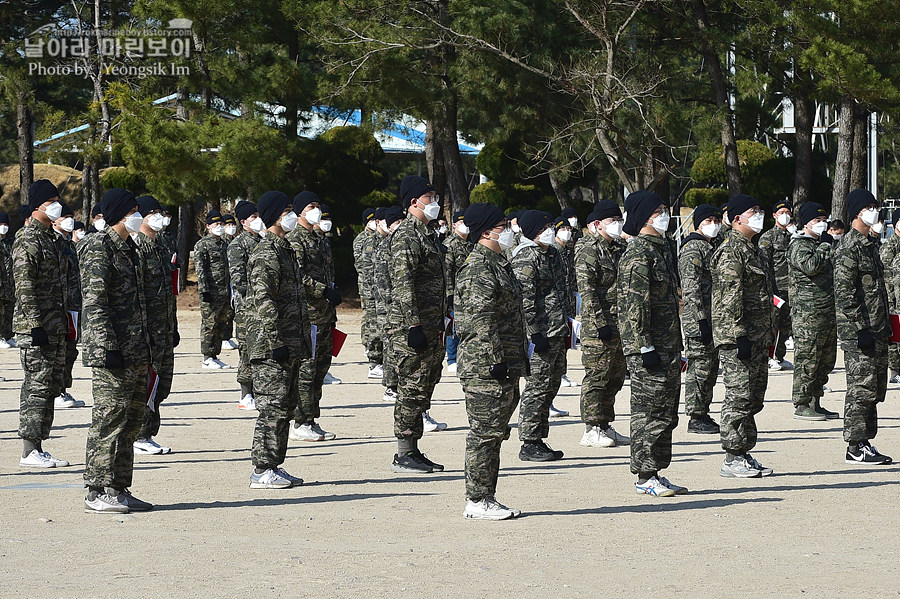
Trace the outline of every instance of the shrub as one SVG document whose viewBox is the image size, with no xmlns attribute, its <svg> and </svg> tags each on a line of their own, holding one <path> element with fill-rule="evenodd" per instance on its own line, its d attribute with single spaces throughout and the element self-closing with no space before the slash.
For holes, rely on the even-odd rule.
<svg viewBox="0 0 900 599">
<path fill-rule="evenodd" d="M 112 167 L 105 170 L 100 179 L 102 187 L 106 190 L 113 188 L 120 188 L 128 190 L 137 195 L 142 194 L 146 189 L 146 183 L 142 175 L 134 172 L 125 167 Z"/>
<path fill-rule="evenodd" d="M 727 189 L 721 188 L 692 188 L 687 191 L 685 197 L 685 205 L 691 208 L 695 208 L 701 204 L 710 204 L 717 207 L 726 202 L 729 198 Z"/>
</svg>

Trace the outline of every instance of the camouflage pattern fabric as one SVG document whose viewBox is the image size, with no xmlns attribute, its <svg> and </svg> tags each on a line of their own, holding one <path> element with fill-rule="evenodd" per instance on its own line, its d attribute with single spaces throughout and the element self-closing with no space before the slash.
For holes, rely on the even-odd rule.
<svg viewBox="0 0 900 599">
<path fill-rule="evenodd" d="M 6 238 L 0 240 L 0 338 L 9 339 L 14 336 L 12 322 L 15 303 L 15 284 L 13 272 L 12 253 L 12 239 Z"/>
<path fill-rule="evenodd" d="M 229 272 L 233 293 L 234 319 L 237 341 L 239 346 L 240 362 L 237 373 L 237 383 L 252 387 L 252 379 L 246 339 L 248 322 L 253 316 L 252 311 L 248 310 L 246 300 L 248 293 L 248 263 L 250 254 L 260 241 L 260 237 L 256 233 L 243 230 L 228 246 L 227 253 Z"/>
<path fill-rule="evenodd" d="M 718 349 L 723 368 L 723 377 L 726 389 L 721 415 L 720 434 L 723 451 L 737 455 L 741 455 L 755 448 L 758 434 L 755 417 L 763 408 L 768 376 L 768 345 L 763 346 L 754 341 L 751 360 L 740 360 L 737 356 L 737 349 L 732 346 L 725 346 Z"/>
<path fill-rule="evenodd" d="M 325 289 L 332 286 L 333 282 L 331 267 L 323 250 L 323 241 L 316 232 L 298 225 L 295 230 L 288 234 L 286 238 L 295 252 L 302 274 L 302 279 L 308 308 L 310 323 L 318 325 L 332 324 L 337 321 L 335 310 L 325 298 L 324 293 Z"/>
<path fill-rule="evenodd" d="M 566 372 L 566 353 L 568 348 L 565 337 L 548 337 L 549 350 L 544 353 L 533 352 L 530 362 L 531 375 L 525 378 L 526 383 L 521 398 L 518 432 L 520 440 L 524 442 L 537 441 L 549 437 L 549 410 L 560 388 L 561 378 Z"/>
<path fill-rule="evenodd" d="M 626 358 L 631 378 L 631 408 L 632 414 L 630 424 L 631 440 L 630 469 L 633 474 L 656 472 L 666 468 L 670 465 L 672 454 L 672 434 L 678 423 L 678 405 L 680 401 L 679 391 L 681 366 L 680 353 L 665 351 L 659 353 L 663 363 L 659 367 L 652 369 L 644 368 L 640 355 L 629 354 Z"/>
<path fill-rule="evenodd" d="M 466 401 L 466 409 L 470 427 L 466 437 L 465 466 L 467 499 L 475 501 L 495 496 L 500 464 L 500 451 L 502 442 L 509 439 L 511 430 L 509 421 L 519 402 L 519 377 L 515 376 L 501 381 L 491 378 L 470 378 L 461 380 Z"/>
<path fill-rule="evenodd" d="M 719 367 L 718 352 L 712 342 L 706 344 L 701 341 L 700 322 L 704 320 L 711 326 L 712 278 L 709 266 L 709 261 L 713 248 L 706 238 L 696 232 L 686 238 L 679 255 L 678 262 L 682 292 L 682 327 L 685 339 L 685 350 L 684 355 L 687 359 L 687 366 L 684 379 L 685 389 L 685 413 L 692 417 L 708 415 Z"/>
<path fill-rule="evenodd" d="M 793 335 L 790 305 L 792 298 L 789 291 L 789 269 L 787 257 L 788 248 L 792 235 L 785 229 L 776 226 L 761 235 L 759 240 L 758 247 L 769 270 L 773 284 L 773 293 L 787 302 L 776 313 L 776 328 L 778 332 L 778 338 L 774 356 L 780 363 L 783 359 L 786 353 L 785 341 Z"/>
<path fill-rule="evenodd" d="M 392 289 L 389 269 L 391 232 L 384 236 L 378 233 L 375 243 L 375 248 L 373 256 L 373 295 L 375 302 L 375 327 L 380 333 L 383 346 L 382 363 L 384 372 L 382 383 L 386 388 L 396 389 L 398 385 L 398 376 L 392 350 L 394 339 L 398 334 L 390 322 L 390 316 Z M 405 343 L 405 338 L 401 341 Z"/>
<path fill-rule="evenodd" d="M 380 330 L 377 325 L 375 289 L 375 265 L 374 261 L 375 249 L 381 237 L 378 232 L 365 227 L 362 232 L 358 234 L 353 243 L 354 262 L 358 275 L 358 283 L 361 305 L 363 311 L 360 332 L 363 345 L 370 365 L 382 364 L 384 349 Z"/>
<path fill-rule="evenodd" d="M 222 238 L 209 234 L 199 239 L 194 248 L 194 265 L 197 278 L 201 312 L 200 348 L 203 357 L 215 357 L 219 355 L 223 340 L 231 338 L 230 324 L 233 317 L 230 293 L 230 278 L 227 257 L 227 242 Z M 204 301 L 205 294 L 211 301 Z"/>
<path fill-rule="evenodd" d="M 900 314 L 900 304 L 898 300 L 900 296 L 900 262 L 900 236 L 896 232 L 881 245 L 880 256 L 882 263 L 885 267 L 885 274 L 884 281 L 889 303 L 889 310 L 891 314 Z M 888 343 L 889 359 L 890 372 L 895 375 L 900 374 L 900 344 Z"/>
</svg>

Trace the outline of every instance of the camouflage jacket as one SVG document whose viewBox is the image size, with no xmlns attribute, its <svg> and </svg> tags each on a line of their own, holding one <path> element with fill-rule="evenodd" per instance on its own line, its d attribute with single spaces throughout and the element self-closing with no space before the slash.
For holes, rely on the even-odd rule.
<svg viewBox="0 0 900 599">
<path fill-rule="evenodd" d="M 525 317 L 526 332 L 529 337 L 539 333 L 549 337 L 563 337 L 568 336 L 567 305 L 565 284 L 558 255 L 554 249 L 543 250 L 535 242 L 523 237 L 522 241 L 513 250 L 512 268 L 522 288 L 522 305 Z"/>
<path fill-rule="evenodd" d="M 682 349 L 681 332 L 678 310 L 677 281 L 677 268 L 671 256 L 666 238 L 641 233 L 627 247 L 619 262 L 617 285 L 618 297 L 617 302 L 619 330 L 625 355 L 640 354 L 642 348 L 654 347 L 658 352 L 678 352 Z"/>
<path fill-rule="evenodd" d="M 444 329 L 444 317 L 446 313 L 446 286 L 444 270 L 444 256 L 434 232 L 410 213 L 388 239 L 388 270 L 391 286 L 390 323 L 397 331 L 405 331 L 414 325 L 421 324 L 424 333 L 429 337 L 439 335 Z"/>
<path fill-rule="evenodd" d="M 211 293 L 216 303 L 224 303 L 230 301 L 230 279 L 227 258 L 227 244 L 222 238 L 209 234 L 198 240 L 194 248 L 194 263 L 198 284 L 198 294 Z"/>
<path fill-rule="evenodd" d="M 679 254 L 678 263 L 682 293 L 682 325 L 685 337 L 690 338 L 699 338 L 701 334 L 699 324 L 701 320 L 706 320 L 712 326 L 711 304 L 712 300 L 712 279 L 709 262 L 713 250 L 711 245 L 704 236 L 698 233 L 693 233 L 686 237 Z"/>
<path fill-rule="evenodd" d="M 362 309 L 373 309 L 375 303 L 374 292 L 374 256 L 376 244 L 381 234 L 366 227 L 353 241 L 354 264 L 358 274 L 358 285 Z"/>
<path fill-rule="evenodd" d="M 889 309 L 884 280 L 884 269 L 875 239 L 862 234 L 855 229 L 851 229 L 843 236 L 833 257 L 834 269 L 834 283 L 838 336 L 845 341 L 857 339 L 859 329 L 870 328 L 877 339 L 891 336 L 888 317 Z"/>
<path fill-rule="evenodd" d="M 511 266 L 502 253 L 498 254 L 482 245 L 476 244 L 458 272 L 454 298 L 456 331 L 460 339 L 459 378 L 490 378 L 489 367 L 494 364 L 505 363 L 513 377 L 524 375 L 526 362 L 524 321 L 521 300 L 521 290 Z"/>
<path fill-rule="evenodd" d="M 770 275 L 773 287 L 773 293 L 786 301 L 789 301 L 789 270 L 787 258 L 788 247 L 791 239 L 791 233 L 777 225 L 760 235 L 758 246 Z"/>
<path fill-rule="evenodd" d="M 577 279 L 575 267 L 575 258 L 573 241 L 571 240 L 567 244 L 561 245 L 555 241 L 553 247 L 557 251 L 559 263 L 562 269 L 562 279 L 565 286 L 566 312 L 566 316 L 574 318 L 576 310 L 576 303 L 575 294 L 577 290 Z"/>
<path fill-rule="evenodd" d="M 392 288 L 390 278 L 389 265 L 390 233 L 384 237 L 379 232 L 375 238 L 375 248 L 373 252 L 373 264 L 372 268 L 373 278 L 373 296 L 375 304 L 376 321 L 379 328 L 385 334 L 393 331 L 389 324 L 391 297 Z"/>
<path fill-rule="evenodd" d="M 446 248 L 445 261 L 446 285 L 446 297 L 454 296 L 455 292 L 457 273 L 474 247 L 468 241 L 460 237 L 455 231 L 451 231 L 448 235 L 443 244 Z"/>
<path fill-rule="evenodd" d="M 900 254 L 900 235 L 896 233 L 881 245 L 880 256 L 882 263 L 886 268 L 884 281 L 889 301 L 889 305 L 892 313 L 897 313 L 898 307 L 897 299 L 900 294 L 900 273 L 893 268 L 894 262 Z"/>
<path fill-rule="evenodd" d="M 83 364 L 88 367 L 104 367 L 106 351 L 122 351 L 126 366 L 136 366 L 148 363 L 150 359 L 147 314 L 143 290 L 143 275 L 135 242 L 129 237 L 123 240 L 112 228 L 108 228 L 97 234 L 97 241 L 85 245 L 81 261 L 81 275 L 83 304 L 82 321 Z"/>
<path fill-rule="evenodd" d="M 335 281 L 335 268 L 330 233 L 326 234 L 318 232 L 322 254 L 325 262 L 328 279 L 333 282 Z"/>
<path fill-rule="evenodd" d="M 311 328 L 301 271 L 294 249 L 287 240 L 269 231 L 250 253 L 247 272 L 248 284 L 247 306 L 254 316 L 248 323 L 247 338 L 250 359 L 271 359 L 272 350 L 287 346 L 290 350 L 292 358 L 307 359 L 312 355 Z"/>
<path fill-rule="evenodd" d="M 609 242 L 601 236 L 589 234 L 578 241 L 575 246 L 574 256 L 578 290 L 582 300 L 581 316 L 583 337 L 596 337 L 597 330 L 608 325 L 617 336 L 618 330 L 616 299 L 616 281 L 618 270 L 618 263 L 624 250 L 624 243 Z"/>
<path fill-rule="evenodd" d="M 233 306 L 236 311 L 244 312 L 245 302 L 248 292 L 248 263 L 250 255 L 261 239 L 256 233 L 243 230 L 229 244 L 226 252 L 230 279 L 233 293 Z"/>
<path fill-rule="evenodd" d="M 753 341 L 769 346 L 773 343 L 775 331 L 775 309 L 773 302 L 770 274 L 759 249 L 739 231 L 731 229 L 725 240 L 713 253 L 710 260 L 710 268 L 713 282 L 712 321 L 715 346 L 734 345 L 739 337 L 746 336 Z"/>
<path fill-rule="evenodd" d="M 61 254 L 64 260 L 65 270 L 66 286 L 67 310 L 80 312 L 82 307 L 79 262 L 75 243 L 70 239 L 57 232 L 57 236 L 56 240 Z"/>
<path fill-rule="evenodd" d="M 134 238 L 143 277 L 143 292 L 147 315 L 147 326 L 152 349 L 170 347 L 173 343 L 173 336 L 177 328 L 176 303 L 172 285 L 170 254 L 163 241 L 159 237 L 152 239 L 140 231 Z"/>
<path fill-rule="evenodd" d="M 15 298 L 15 285 L 13 273 L 12 252 L 11 244 L 7 243 L 7 239 L 3 239 L 0 243 L 0 300 L 8 302 L 13 302 Z"/>
<path fill-rule="evenodd" d="M 806 318 L 827 319 L 833 323 L 835 318 L 835 309 L 833 267 L 832 260 L 833 248 L 830 243 L 823 243 L 806 235 L 798 234 L 793 236 L 788 249 L 788 260 L 790 271 L 790 294 L 792 299 L 791 308 L 792 313 Z M 804 326 L 795 317 L 795 326 Z"/>
<path fill-rule="evenodd" d="M 60 251 L 56 234 L 51 227 L 45 226 L 37 218 L 32 218 L 28 226 L 23 228 L 14 243 L 12 255 L 16 302 L 14 314 L 13 331 L 20 333 L 30 334 L 32 328 L 43 327 L 50 338 L 68 334 L 68 327 L 66 295 L 67 286 L 66 275 L 66 262 Z"/>
<path fill-rule="evenodd" d="M 296 229 L 288 234 L 285 239 L 289 242 L 295 252 L 301 271 L 310 322 L 317 325 L 330 324 L 336 322 L 336 312 L 324 296 L 325 289 L 333 286 L 333 281 L 330 275 L 329 266 L 326 255 L 323 250 L 323 241 L 316 232 L 297 225 Z"/>
</svg>

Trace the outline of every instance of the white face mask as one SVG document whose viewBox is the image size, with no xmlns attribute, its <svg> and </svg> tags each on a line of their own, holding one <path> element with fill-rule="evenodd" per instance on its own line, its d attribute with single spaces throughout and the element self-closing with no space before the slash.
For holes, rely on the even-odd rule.
<svg viewBox="0 0 900 599">
<path fill-rule="evenodd" d="M 257 234 L 261 237 L 265 235 L 266 228 L 264 222 L 259 216 L 250 221 L 249 221 L 248 225 L 251 231 Z"/>
<path fill-rule="evenodd" d="M 319 222 L 319 227 L 322 232 L 328 232 L 332 229 L 333 223 L 331 220 L 324 220 Z"/>
<path fill-rule="evenodd" d="M 786 226 L 790 223 L 791 219 L 791 215 L 787 213 L 782 213 L 776 216 L 776 220 L 781 226 Z"/>
<path fill-rule="evenodd" d="M 78 230 L 73 232 L 73 240 L 77 242 L 81 240 L 84 236 L 84 231 L 80 229 Z"/>
<path fill-rule="evenodd" d="M 820 236 L 827 230 L 827 222 L 819 222 L 812 224 L 809 228 L 815 235 Z"/>
<path fill-rule="evenodd" d="M 429 221 L 437 219 L 440 214 L 440 204 L 436 201 L 421 208 L 422 212 Z"/>
<path fill-rule="evenodd" d="M 101 231 L 105 230 L 106 226 L 106 224 L 105 219 L 101 218 L 99 218 L 93 223 L 94 227 L 97 231 Z"/>
<path fill-rule="evenodd" d="M 621 221 L 614 221 L 606 225 L 605 226 L 605 230 L 608 235 L 614 238 L 620 238 L 622 234 L 622 231 L 624 223 Z"/>
<path fill-rule="evenodd" d="M 456 228 L 458 233 L 462 235 L 468 235 L 470 231 L 468 226 L 467 226 L 463 223 L 459 223 Z"/>
<path fill-rule="evenodd" d="M 236 233 L 236 226 L 234 225 L 225 225 L 224 230 L 225 234 L 232 236 Z"/>
<path fill-rule="evenodd" d="M 786 227 L 786 229 L 791 235 L 796 234 L 798 229 L 797 228 L 796 224 L 791 224 Z"/>
<path fill-rule="evenodd" d="M 165 224 L 164 222 L 165 218 L 162 214 L 158 213 L 154 213 L 147 217 L 147 225 L 154 231 L 159 232 L 164 228 Z"/>
<path fill-rule="evenodd" d="M 71 233 L 74 229 L 75 223 L 74 218 L 70 217 L 65 217 L 67 218 L 62 219 L 58 226 L 59 228 L 68 233 Z"/>
<path fill-rule="evenodd" d="M 373 220 L 368 221 L 366 225 L 366 228 L 374 232 L 377 228 L 377 221 Z"/>
<path fill-rule="evenodd" d="M 871 227 L 878 222 L 878 217 L 879 211 L 873 208 L 864 210 L 860 213 L 860 217 L 863 222 L 867 225 Z"/>
<path fill-rule="evenodd" d="M 558 238 L 564 243 L 566 243 L 571 239 L 572 233 L 570 230 L 561 230 L 557 235 Z"/>
<path fill-rule="evenodd" d="M 168 227 L 171 223 L 171 217 L 166 215 L 166 216 L 163 217 L 163 227 Z"/>
<path fill-rule="evenodd" d="M 651 224 L 654 229 L 663 236 L 667 232 L 670 220 L 669 213 L 664 212 L 651 220 Z"/>
<path fill-rule="evenodd" d="M 747 226 L 756 233 L 762 232 L 765 217 L 763 213 L 758 213 L 749 218 Z"/>
<path fill-rule="evenodd" d="M 219 224 L 215 224 L 217 225 L 212 225 L 209 230 L 211 234 L 218 237 L 222 235 L 224 233 L 224 229 L 223 225 Z"/>
<path fill-rule="evenodd" d="M 0 234 L 7 234 L 9 229 L 9 226 L 4 224 L 2 225 L 0 225 Z"/>
<path fill-rule="evenodd" d="M 552 244 L 555 236 L 555 232 L 552 228 L 548 228 L 542 232 L 536 240 L 539 243 L 543 245 L 548 246 Z"/>
<path fill-rule="evenodd" d="M 304 218 L 308 221 L 307 222 L 314 225 L 319 223 L 321 219 L 322 213 L 319 208 L 313 208 L 304 214 Z M 284 226 L 281 227 L 284 229 Z"/>
<path fill-rule="evenodd" d="M 834 238 L 832 239 L 839 240 L 843 237 L 843 234 L 835 234 L 831 236 Z"/>
<path fill-rule="evenodd" d="M 872 232 L 878 235 L 879 235 L 883 232 L 884 228 L 884 223 L 882 222 L 877 222 L 871 226 L 871 228 Z"/>
<path fill-rule="evenodd" d="M 45 212 L 51 221 L 56 221 L 61 215 L 62 207 L 61 203 L 55 201 L 45 208 Z"/>
<path fill-rule="evenodd" d="M 567 219 L 571 227 L 577 227 L 578 225 L 578 221 L 577 217 L 571 217 Z"/>
<path fill-rule="evenodd" d="M 497 242 L 502 250 L 507 250 L 512 248 L 515 242 L 514 236 L 514 232 L 510 229 L 504 229 L 499 235 Z"/>
<path fill-rule="evenodd" d="M 511 229 L 513 232 L 514 233 L 519 233 L 521 232 L 521 228 L 517 225 L 519 224 L 511 224 Z"/>
<path fill-rule="evenodd" d="M 281 216 L 281 228 L 286 232 L 291 232 L 296 228 L 298 217 L 294 212 L 289 212 Z M 321 214 L 320 210 L 318 216 L 317 214 L 316 222 L 318 222 L 318 218 Z M 313 210 L 318 211 L 318 208 Z"/>
<path fill-rule="evenodd" d="M 447 232 L 447 226 L 445 225 L 441 225 L 438 230 L 439 233 L 442 234 L 446 234 Z"/>
<path fill-rule="evenodd" d="M 130 233 L 135 233 L 139 231 L 140 227 L 143 222 L 143 217 L 140 212 L 136 212 L 124 218 L 125 229 Z"/>
<path fill-rule="evenodd" d="M 721 228 L 721 224 L 715 223 L 710 223 L 705 225 L 701 225 L 700 230 L 701 234 L 708 239 L 712 239 L 717 236 Z"/>
</svg>

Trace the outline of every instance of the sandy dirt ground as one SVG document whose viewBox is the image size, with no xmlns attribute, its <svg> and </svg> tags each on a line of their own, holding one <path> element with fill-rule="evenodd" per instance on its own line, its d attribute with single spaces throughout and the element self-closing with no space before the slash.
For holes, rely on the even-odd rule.
<svg viewBox="0 0 900 599">
<path fill-rule="evenodd" d="M 717 436 L 688 435 L 683 417 L 675 434 L 674 461 L 666 475 L 692 490 L 687 496 L 661 499 L 635 495 L 627 448 L 591 449 L 580 447 L 579 388 L 563 388 L 555 403 L 572 414 L 553 422 L 549 443 L 567 454 L 560 462 L 537 464 L 518 461 L 516 431 L 503 448 L 498 499 L 524 511 L 518 520 L 491 522 L 464 520 L 464 445 L 467 426 L 462 390 L 456 378 L 445 374 L 437 390 L 431 415 L 450 424 L 446 432 L 427 434 L 420 447 L 448 470 L 426 476 L 394 475 L 388 467 L 396 447 L 392 432 L 392 404 L 383 402 L 380 383 L 366 380 L 366 365 L 358 338 L 359 312 L 344 312 L 339 327 L 351 335 L 332 371 L 344 384 L 326 387 L 320 424 L 338 438 L 324 443 L 291 442 L 285 469 L 307 480 L 302 487 L 286 490 L 251 490 L 249 449 L 256 412 L 238 411 L 235 370 L 201 371 L 198 350 L 199 313 L 179 313 L 182 345 L 177 349 L 175 389 L 165 404 L 159 442 L 174 449 L 168 456 L 137 456 L 133 493 L 157 505 L 153 512 L 121 516 L 82 513 L 84 448 L 91 409 L 59 410 L 46 450 L 73 463 L 67 468 L 28 472 L 19 468 L 18 396 L 21 379 L 18 350 L 0 352 L 0 458 L 0 597 L 513 597 L 734 597 L 899 595 L 897 509 L 900 500 L 899 467 L 861 468 L 845 465 L 840 421 L 803 422 L 792 419 L 790 372 L 772 374 L 755 456 L 776 471 L 766 479 L 728 480 L 718 476 L 722 455 Z M 898 388 L 892 385 L 880 412 L 879 450 L 900 459 Z M 823 404 L 841 412 L 846 383 L 840 361 Z M 90 372 L 78 363 L 73 395 L 91 405 Z M 628 433 L 628 383 L 617 399 L 618 430 Z M 580 381 L 583 374 L 579 352 L 569 351 L 569 375 Z M 720 380 L 713 409 L 716 420 L 724 390 Z M 236 366 L 237 352 L 223 352 L 221 359 Z"/>
</svg>

